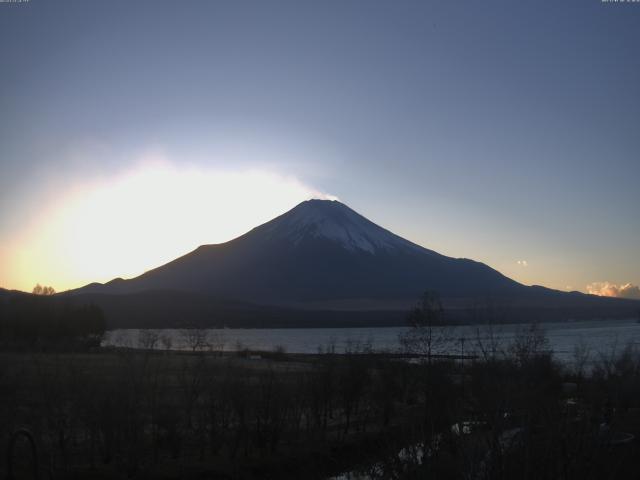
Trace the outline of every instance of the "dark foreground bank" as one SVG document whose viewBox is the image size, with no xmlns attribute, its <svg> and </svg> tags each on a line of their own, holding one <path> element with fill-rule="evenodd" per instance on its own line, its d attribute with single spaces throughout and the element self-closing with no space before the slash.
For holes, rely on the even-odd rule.
<svg viewBox="0 0 640 480">
<path fill-rule="evenodd" d="M 640 431 L 640 356 L 631 346 L 602 357 L 587 375 L 578 360 L 570 370 L 555 364 L 545 347 L 544 334 L 532 328 L 501 349 L 487 343 L 480 358 L 463 360 L 430 357 L 427 349 L 413 362 L 356 348 L 346 354 L 289 355 L 282 351 L 228 354 L 119 350 L 76 353 L 2 353 L 0 369 L 0 429 L 4 449 L 13 441 L 13 447 L 1 461 L 2 472 L 10 468 L 17 478 L 30 478 L 35 461 L 27 439 L 34 439 L 39 478 L 251 479 L 328 478 L 348 472 L 366 474 L 365 478 L 476 478 L 480 479 L 543 478 L 565 479 L 636 478 Z"/>
</svg>

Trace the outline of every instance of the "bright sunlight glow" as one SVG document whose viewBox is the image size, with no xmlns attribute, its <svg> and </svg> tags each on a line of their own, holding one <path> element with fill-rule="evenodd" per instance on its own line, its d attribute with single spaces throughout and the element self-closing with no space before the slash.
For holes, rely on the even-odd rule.
<svg viewBox="0 0 640 480">
<path fill-rule="evenodd" d="M 54 286 L 58 292 L 94 281 L 104 282 L 116 277 L 131 278 L 186 253 L 200 245 L 227 241 L 280 214 L 308 198 L 330 198 L 295 179 L 264 171 L 231 171 L 196 168 L 177 168 L 165 160 L 146 162 L 136 169 L 109 180 L 81 186 L 70 191 L 43 212 L 27 231 L 22 233 L 5 252 L 8 280 L 18 288 L 30 291 L 36 282 Z"/>
</svg>

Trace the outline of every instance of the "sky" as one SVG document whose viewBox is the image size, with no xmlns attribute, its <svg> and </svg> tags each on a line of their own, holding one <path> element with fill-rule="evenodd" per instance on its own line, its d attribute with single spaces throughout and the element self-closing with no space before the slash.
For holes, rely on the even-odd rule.
<svg viewBox="0 0 640 480">
<path fill-rule="evenodd" d="M 640 296 L 640 25 L 640 2 L 576 1 L 268 1 L 32 1 L 0 4 L 0 287 L 31 290 L 36 283 L 50 285 L 59 291 L 120 276 L 132 277 L 204 244 L 226 241 L 309 198 L 337 198 L 383 227 L 439 253 L 482 261 L 522 283 L 611 295 Z"/>
</svg>

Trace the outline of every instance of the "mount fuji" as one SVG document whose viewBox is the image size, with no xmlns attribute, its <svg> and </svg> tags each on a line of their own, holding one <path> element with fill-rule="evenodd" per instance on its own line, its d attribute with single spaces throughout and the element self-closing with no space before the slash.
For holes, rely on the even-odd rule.
<svg viewBox="0 0 640 480">
<path fill-rule="evenodd" d="M 131 319 L 146 315 L 167 315 L 167 308 L 176 317 L 196 316 L 202 321 L 211 316 L 217 316 L 223 305 L 226 317 L 234 317 L 229 312 L 261 312 L 270 312 L 271 318 L 289 318 L 294 310 L 308 319 L 311 311 L 376 312 L 404 312 L 425 289 L 439 292 L 448 307 L 463 309 L 475 300 L 490 298 L 495 302 L 528 309 L 573 306 L 581 309 L 622 304 L 607 299 L 522 285 L 484 264 L 472 260 L 448 257 L 413 243 L 375 224 L 338 201 L 308 200 L 278 217 L 226 243 L 201 246 L 184 256 L 129 280 L 116 279 L 104 284 L 94 283 L 68 293 L 87 297 L 111 310 L 113 304 L 119 305 L 117 315 Z"/>
<path fill-rule="evenodd" d="M 310 200 L 300 204 L 288 212 L 227 243 L 201 246 L 192 252 L 169 263 L 130 280 L 117 279 L 104 285 L 92 284 L 82 290 L 106 293 L 131 293 L 152 290 L 175 290 L 207 293 L 219 297 L 262 304 L 299 305 L 309 302 L 321 302 L 370 299 L 375 301 L 398 299 L 413 300 L 426 289 L 438 291 L 444 296 L 490 295 L 516 292 L 524 287 L 487 266 L 472 260 L 449 258 L 410 242 L 375 224 L 338 201 Z"/>
</svg>

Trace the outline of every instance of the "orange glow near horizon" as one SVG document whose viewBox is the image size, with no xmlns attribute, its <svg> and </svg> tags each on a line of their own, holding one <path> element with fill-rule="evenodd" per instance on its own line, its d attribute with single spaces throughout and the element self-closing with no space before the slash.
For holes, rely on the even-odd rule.
<svg viewBox="0 0 640 480">
<path fill-rule="evenodd" d="M 162 159 L 154 159 L 127 173 L 103 182 L 91 182 L 69 190 L 34 219 L 6 245 L 0 247 L 0 258 L 4 266 L 0 286 L 30 291 L 36 283 L 51 285 L 59 292 L 95 281 L 104 282 L 116 277 L 130 278 L 169 261 L 192 250 L 200 245 L 227 241 L 284 212 L 303 200 L 311 198 L 333 198 L 316 191 L 293 178 L 258 170 L 240 172 L 197 168 L 179 169 Z"/>
</svg>

